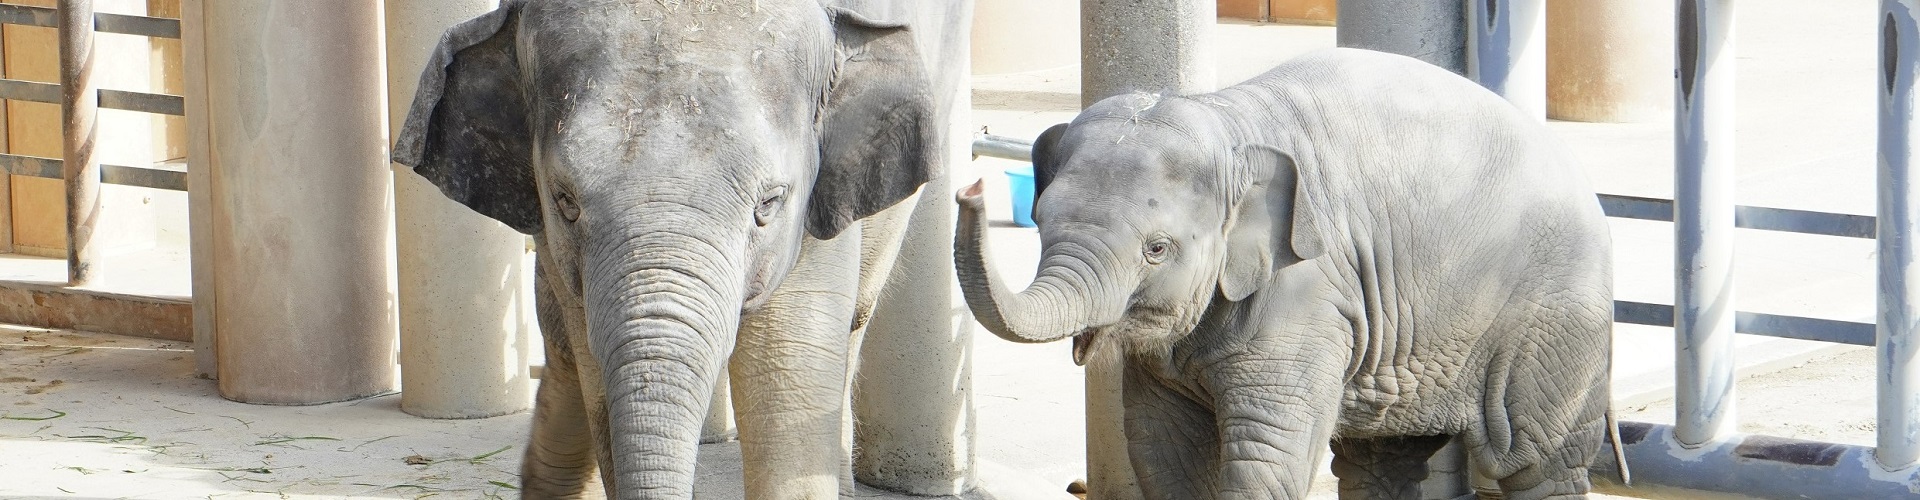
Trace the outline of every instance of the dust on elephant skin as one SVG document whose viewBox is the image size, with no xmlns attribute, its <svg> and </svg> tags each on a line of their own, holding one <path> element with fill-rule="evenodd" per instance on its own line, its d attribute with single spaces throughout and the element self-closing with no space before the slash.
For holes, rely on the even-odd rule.
<svg viewBox="0 0 1920 500">
<path fill-rule="evenodd" d="M 1076 358 L 1095 357 L 1122 364 L 1128 458 L 1149 498 L 1301 498 L 1330 441 L 1343 498 L 1407 498 L 1426 474 L 1425 460 L 1451 437 L 1459 437 L 1510 498 L 1581 497 L 1589 490 L 1587 471 L 1605 432 L 1612 301 L 1610 237 L 1598 203 L 1577 163 L 1544 126 L 1469 80 L 1410 58 L 1351 48 L 1311 52 L 1244 83 L 1209 94 L 1178 97 L 1136 93 L 1109 98 L 1038 137 L 1034 149 L 1041 264 L 1033 284 L 1016 293 L 999 281 L 980 250 L 985 231 L 977 192 L 962 191 L 955 260 L 968 303 L 983 325 L 1009 341 L 1042 342 L 1074 337 Z"/>
</svg>

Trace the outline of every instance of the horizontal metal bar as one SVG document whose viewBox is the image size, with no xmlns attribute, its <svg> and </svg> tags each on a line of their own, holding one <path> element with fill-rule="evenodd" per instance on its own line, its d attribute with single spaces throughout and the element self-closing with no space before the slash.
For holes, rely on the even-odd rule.
<svg viewBox="0 0 1920 500">
<path fill-rule="evenodd" d="M 9 4 L 0 4 L 0 24 L 7 24 L 45 27 L 52 28 L 57 27 L 57 9 L 49 7 L 43 7 Z"/>
<path fill-rule="evenodd" d="M 124 166 L 118 165 L 101 165 L 101 183 L 169 190 L 184 191 L 188 190 L 187 176 L 184 170 Z M 7 174 L 55 179 L 63 179 L 63 160 L 20 155 L 0 154 L 0 170 Z"/>
<path fill-rule="evenodd" d="M 1869 239 L 1875 238 L 1876 219 L 1871 216 L 1751 206 L 1736 206 L 1735 211 L 1736 227 L 1750 229 Z M 1612 217 L 1667 222 L 1673 222 L 1673 200 L 1599 193 L 1598 198 L 1606 215 Z M 1031 162 L 1031 143 L 1020 139 L 976 132 L 972 147 L 973 156 L 985 156 Z"/>
<path fill-rule="evenodd" d="M 1740 228 L 1871 239 L 1875 237 L 1875 218 L 1870 216 L 1751 206 L 1736 206 L 1736 226 Z M 1606 215 L 1612 217 L 1667 222 L 1672 222 L 1672 200 L 1609 194 L 1599 194 L 1599 198 Z"/>
<path fill-rule="evenodd" d="M 1588 473 L 1596 493 L 1649 498 L 1727 497 L 1729 493 L 1744 498 L 1775 499 L 1843 498 L 1875 499 L 1914 498 L 1910 485 L 1920 484 L 1920 466 L 1889 472 L 1875 463 L 1874 448 L 1767 436 L 1740 434 L 1696 448 L 1684 448 L 1672 437 L 1672 426 L 1639 422 L 1619 421 L 1621 437 L 1633 484 L 1620 485 L 1611 450 L 1601 450 Z"/>
<path fill-rule="evenodd" d="M 103 164 L 101 168 L 101 183 L 177 191 L 188 191 L 187 175 L 185 171 Z"/>
<path fill-rule="evenodd" d="M 158 38 L 181 39 L 181 22 L 176 19 L 105 13 L 95 12 L 95 30 L 101 32 L 145 36 Z"/>
<path fill-rule="evenodd" d="M 135 35 L 163 38 L 179 39 L 181 35 L 181 22 L 176 19 L 105 13 L 96 12 L 94 16 L 95 30 L 101 32 Z M 8 24 L 54 28 L 58 26 L 57 15 L 58 10 L 54 8 L 9 4 L 0 4 L 0 24 Z"/>
<path fill-rule="evenodd" d="M 179 116 L 184 116 L 184 99 L 180 96 L 106 89 L 100 89 L 98 99 L 98 107 Z"/>
<path fill-rule="evenodd" d="M 184 116 L 184 99 L 180 96 L 107 89 L 100 89 L 98 105 L 103 108 L 116 109 L 179 116 Z M 56 84 L 0 79 L 0 99 L 8 99 L 56 104 L 60 102 L 61 94 L 60 86 Z"/>
<path fill-rule="evenodd" d="M 1032 143 L 1014 138 L 987 134 L 981 131 L 975 134 L 972 146 L 972 153 L 974 157 L 985 156 L 1023 161 L 1032 161 L 1031 154 Z"/>
<path fill-rule="evenodd" d="M 62 160 L 57 159 L 8 154 L 0 154 L 0 169 L 9 174 L 15 175 L 56 179 L 63 179 Z"/>
<path fill-rule="evenodd" d="M 59 84 L 6 79 L 0 79 L 0 99 L 6 99 L 56 104 L 61 103 L 62 95 Z"/>
<path fill-rule="evenodd" d="M 1736 312 L 1735 331 L 1746 334 L 1867 346 L 1875 346 L 1875 324 L 1867 323 L 1748 312 Z M 1669 305 L 1626 301 L 1615 301 L 1614 317 L 1615 323 L 1622 323 L 1669 327 L 1673 326 L 1673 307 Z"/>
</svg>

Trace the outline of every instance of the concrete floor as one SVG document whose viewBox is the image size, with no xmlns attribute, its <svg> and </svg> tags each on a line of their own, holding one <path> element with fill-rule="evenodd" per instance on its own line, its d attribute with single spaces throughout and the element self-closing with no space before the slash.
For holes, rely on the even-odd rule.
<svg viewBox="0 0 1920 500">
<path fill-rule="evenodd" d="M 0 334 L 0 498 L 157 498 L 510 497 L 528 421 L 526 414 L 462 421 L 423 420 L 397 411 L 398 396 L 311 407 L 252 406 L 220 400 L 211 381 L 193 379 L 187 346 L 111 336 L 12 328 Z M 1829 2 L 1814 10 L 1788 0 L 1756 0 L 1740 3 L 1739 203 L 1871 215 L 1874 189 L 1874 1 Z M 977 331 L 973 344 L 977 453 L 985 483 L 1008 498 L 1064 498 L 1063 485 L 1084 475 L 1081 370 L 1070 363 L 1067 344 L 1016 345 Z M 1873 363 L 1861 349 L 1741 335 L 1739 361 L 1749 374 L 1771 373 L 1744 381 L 1740 391 L 1743 431 L 1860 444 L 1871 443 Z M 1865 240 L 1741 231 L 1738 265 L 1740 310 L 1871 322 L 1873 309 L 1873 243 Z M 1632 124 L 1550 123 L 1584 162 L 1601 192 L 1669 198 L 1672 178 L 1671 124 L 1664 122 Z M 1028 138 L 1078 112 L 1078 69 L 1070 68 L 974 78 L 975 123 L 995 134 Z M 1672 338 L 1669 329 L 1623 325 L 1616 328 L 1616 405 L 1627 419 L 1670 422 Z M 1333 45 L 1333 28 L 1222 22 L 1220 82 L 1237 82 L 1301 52 Z M 1617 291 L 1620 299 L 1667 303 L 1671 301 L 1671 227 L 1663 223 L 1615 220 Z M 996 256 L 1012 282 L 1024 282 L 1035 267 L 1037 240 L 1033 230 L 1002 225 L 993 230 Z M 1010 221 L 1003 171 L 1014 162 L 984 158 L 955 167 L 954 185 L 987 178 L 992 218 Z M 733 447 L 703 447 L 702 496 L 737 499 L 737 467 L 728 459 Z M 1332 497 L 1322 473 L 1314 497 Z"/>
</svg>

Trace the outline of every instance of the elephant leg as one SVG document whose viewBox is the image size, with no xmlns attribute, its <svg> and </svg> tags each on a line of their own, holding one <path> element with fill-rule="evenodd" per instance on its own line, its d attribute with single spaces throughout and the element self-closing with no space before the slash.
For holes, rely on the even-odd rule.
<svg viewBox="0 0 1920 500">
<path fill-rule="evenodd" d="M 730 367 L 733 375 L 733 393 L 748 499 L 837 498 L 843 479 L 850 476 L 845 430 L 850 333 L 860 257 L 857 225 L 830 241 L 807 239 L 792 271 L 765 304 L 743 317 Z"/>
<path fill-rule="evenodd" d="M 1339 496 L 1343 499 L 1394 499 L 1419 500 L 1421 493 L 1420 484 L 1428 475 L 1427 461 L 1451 440 L 1451 435 L 1434 436 L 1403 436 L 1366 439 L 1333 439 L 1331 448 L 1333 452 L 1332 473 L 1339 478 Z"/>
<path fill-rule="evenodd" d="M 1267 326 L 1285 331 L 1290 347 L 1282 352 L 1266 354 L 1245 353 L 1229 355 L 1203 377 L 1216 408 L 1216 424 L 1221 441 L 1216 499 L 1305 499 L 1310 483 L 1334 430 L 1342 396 L 1346 368 L 1352 353 L 1351 334 L 1335 322 L 1322 321 Z"/>
<path fill-rule="evenodd" d="M 529 498 L 581 498 L 591 491 L 596 480 L 596 458 L 578 374 L 561 307 L 546 284 L 544 274 L 536 269 L 536 305 L 544 340 L 546 363 L 537 394 L 530 439 L 522 463 L 522 494 Z"/>
<path fill-rule="evenodd" d="M 724 365 L 721 372 L 717 377 L 708 412 L 702 430 L 700 442 L 703 444 L 720 443 L 734 439 L 736 435 L 736 430 L 734 426 L 730 384 L 728 371 Z"/>
<path fill-rule="evenodd" d="M 1475 464 L 1499 485 L 1506 499 L 1519 500 L 1586 498 L 1591 487 L 1587 470 L 1606 436 L 1605 412 L 1610 400 L 1607 358 L 1610 340 L 1605 321 L 1578 318 L 1542 308 L 1524 313 L 1534 319 L 1524 323 L 1537 326 L 1514 329 L 1514 334 L 1532 337 L 1526 341 L 1502 343 L 1515 348 L 1495 355 L 1489 361 L 1481 427 L 1466 435 Z M 1574 340 L 1587 340 L 1595 344 L 1568 346 Z M 1600 352 L 1600 356 L 1584 355 L 1577 352 Z"/>
<path fill-rule="evenodd" d="M 1124 408 L 1123 422 L 1127 441 L 1127 454 L 1143 497 L 1150 499 L 1202 499 L 1211 497 L 1211 466 L 1219 455 L 1219 442 L 1214 413 L 1193 399 L 1172 389 L 1130 364 L 1124 364 L 1122 385 Z"/>
</svg>

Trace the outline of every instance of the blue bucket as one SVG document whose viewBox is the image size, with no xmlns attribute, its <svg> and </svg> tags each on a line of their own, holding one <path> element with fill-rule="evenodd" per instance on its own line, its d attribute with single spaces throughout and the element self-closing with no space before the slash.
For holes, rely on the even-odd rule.
<svg viewBox="0 0 1920 500">
<path fill-rule="evenodd" d="M 1011 168 L 1005 171 L 1009 181 L 1013 210 L 1013 219 L 1016 224 L 1023 227 L 1035 227 L 1036 223 L 1032 220 L 1032 210 L 1035 194 L 1034 174 L 1030 164 Z"/>
</svg>

